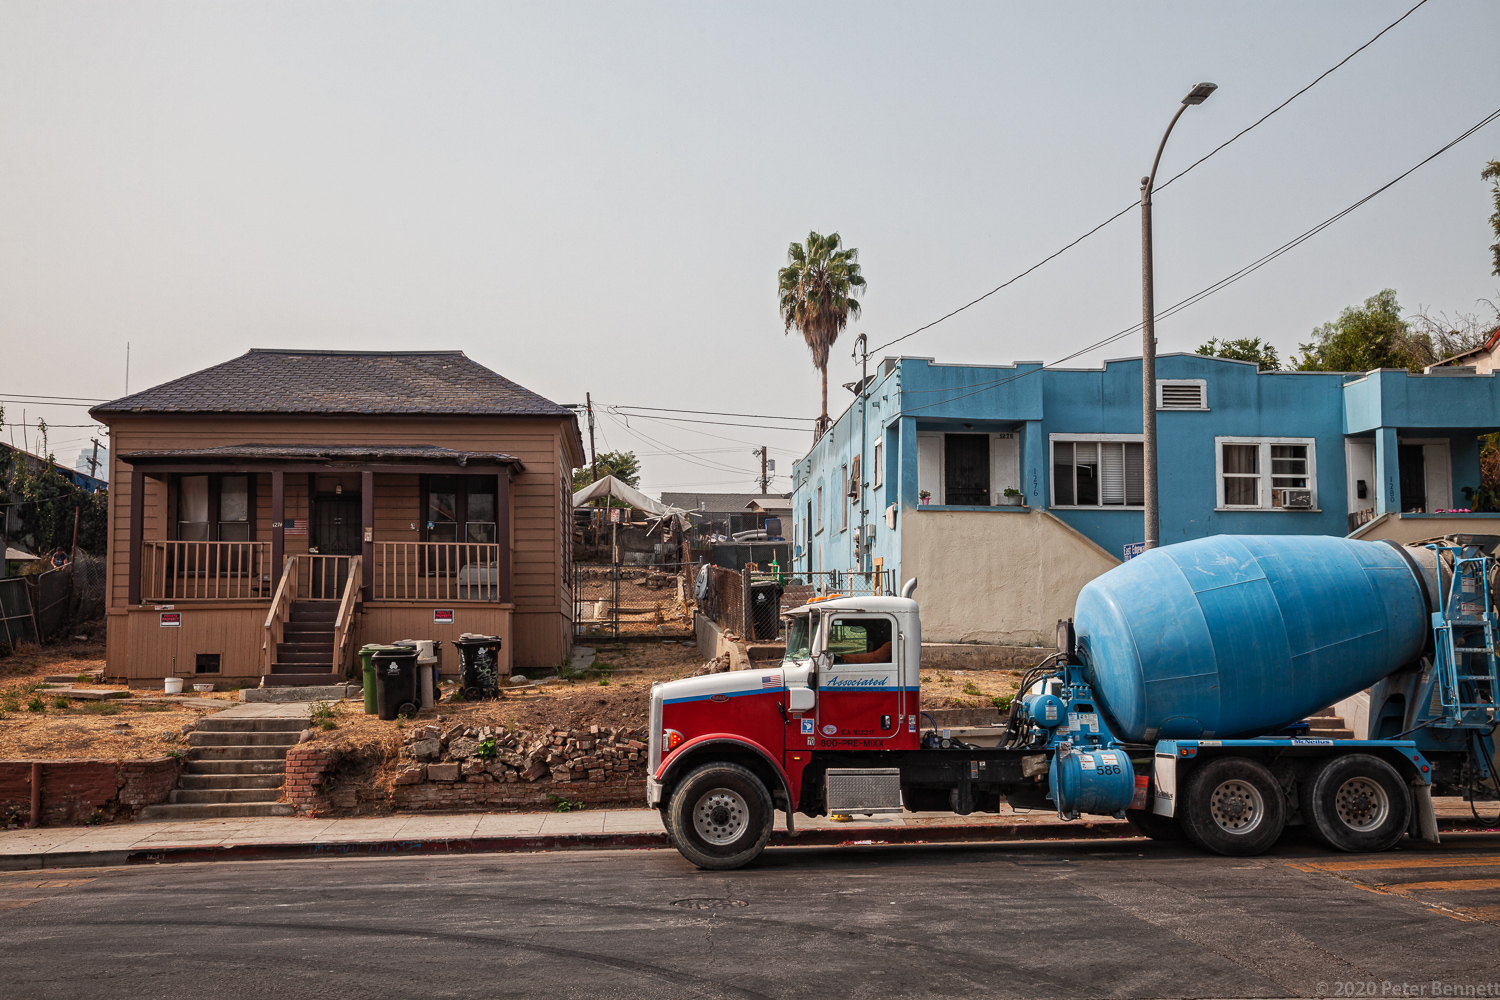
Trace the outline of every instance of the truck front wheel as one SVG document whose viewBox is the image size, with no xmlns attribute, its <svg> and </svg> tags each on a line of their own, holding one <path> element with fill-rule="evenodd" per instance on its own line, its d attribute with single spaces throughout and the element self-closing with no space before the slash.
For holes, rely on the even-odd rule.
<svg viewBox="0 0 1500 1000">
<path fill-rule="evenodd" d="M 1188 838 L 1203 849 L 1227 856 L 1249 856 L 1259 854 L 1270 848 L 1282 833 L 1285 823 L 1285 799 L 1280 785 L 1268 769 L 1254 760 L 1241 757 L 1226 757 L 1202 763 L 1187 779 L 1180 824 Z"/>
<path fill-rule="evenodd" d="M 1408 826 L 1411 806 L 1406 786 L 1395 769 L 1383 760 L 1368 754 L 1349 754 L 1331 758 L 1301 785 L 1300 804 L 1303 816 L 1315 837 L 1337 850 L 1348 852 L 1375 852 L 1388 850 L 1400 840 Z"/>
<path fill-rule="evenodd" d="M 668 805 L 666 820 L 670 838 L 681 854 L 698 867 L 710 870 L 731 870 L 747 865 L 762 852 L 772 831 L 774 808 L 770 795 L 762 781 L 746 767 L 730 763 L 709 763 L 696 768 L 679 782 Z"/>
</svg>

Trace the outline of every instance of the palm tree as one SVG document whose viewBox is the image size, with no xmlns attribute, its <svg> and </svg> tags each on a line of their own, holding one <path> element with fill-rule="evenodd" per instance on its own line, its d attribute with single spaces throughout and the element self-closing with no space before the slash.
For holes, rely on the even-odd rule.
<svg viewBox="0 0 1500 1000">
<path fill-rule="evenodd" d="M 864 290 L 866 282 L 861 272 L 856 248 L 843 248 L 839 233 L 821 235 L 814 231 L 809 233 L 805 244 L 791 243 L 788 250 L 788 265 L 778 271 L 780 312 L 788 334 L 795 325 L 803 335 L 821 377 L 821 411 L 815 429 L 815 438 L 821 436 L 831 424 L 828 412 L 828 383 L 827 368 L 830 349 L 851 318 L 858 320 L 862 307 L 856 296 Z"/>
</svg>

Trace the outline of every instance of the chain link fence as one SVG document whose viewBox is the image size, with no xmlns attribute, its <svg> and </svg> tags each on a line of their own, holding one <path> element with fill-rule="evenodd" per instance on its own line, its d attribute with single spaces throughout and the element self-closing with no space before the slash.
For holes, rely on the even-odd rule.
<svg viewBox="0 0 1500 1000">
<path fill-rule="evenodd" d="M 81 554 L 73 562 L 37 575 L 0 580 L 0 655 L 10 655 L 18 642 L 36 642 L 53 637 L 84 622 L 104 617 L 106 570 L 104 557 Z"/>
<path fill-rule="evenodd" d="M 861 573 L 842 571 L 803 573 L 759 569 L 731 570 L 709 566 L 705 593 L 699 601 L 699 610 L 726 630 L 748 641 L 785 641 L 785 625 L 781 615 L 814 599 L 838 596 L 894 596 L 895 571 Z"/>
<path fill-rule="evenodd" d="M 592 639 L 647 635 L 671 638 L 687 638 L 693 633 L 689 583 L 695 564 L 678 563 L 647 565 L 574 563 L 575 637 Z"/>
</svg>

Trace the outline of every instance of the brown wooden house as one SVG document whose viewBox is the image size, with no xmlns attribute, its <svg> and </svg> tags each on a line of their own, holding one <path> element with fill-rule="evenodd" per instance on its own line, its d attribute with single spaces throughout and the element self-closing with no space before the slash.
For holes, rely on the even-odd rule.
<svg viewBox="0 0 1500 1000">
<path fill-rule="evenodd" d="M 109 674 L 143 682 L 170 676 L 240 685 L 328 683 L 352 668 L 359 645 L 405 638 L 443 638 L 444 672 L 458 670 L 452 641 L 465 631 L 501 635 L 507 660 L 518 669 L 564 663 L 571 646 L 571 472 L 584 461 L 575 414 L 453 351 L 373 352 L 256 349 L 230 361 L 92 409 L 109 426 L 111 474 L 107 653 Z"/>
</svg>

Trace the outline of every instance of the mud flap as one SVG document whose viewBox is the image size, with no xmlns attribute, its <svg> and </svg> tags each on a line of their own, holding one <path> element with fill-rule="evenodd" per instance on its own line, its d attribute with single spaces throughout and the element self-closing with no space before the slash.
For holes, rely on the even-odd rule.
<svg viewBox="0 0 1500 1000">
<path fill-rule="evenodd" d="M 1413 818 L 1417 835 L 1425 842 L 1436 845 L 1440 842 L 1430 784 L 1421 784 L 1413 786 L 1414 814 Z"/>
</svg>

